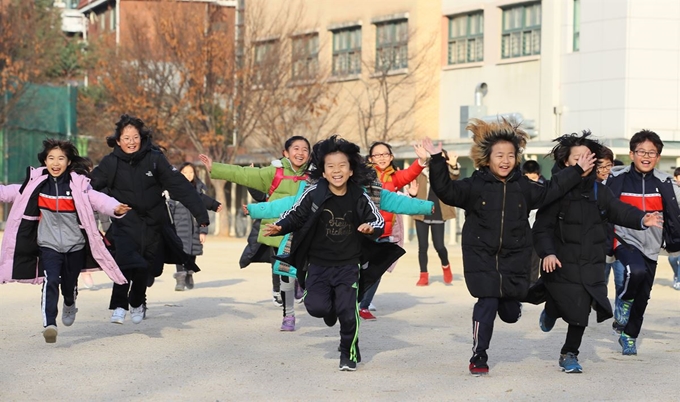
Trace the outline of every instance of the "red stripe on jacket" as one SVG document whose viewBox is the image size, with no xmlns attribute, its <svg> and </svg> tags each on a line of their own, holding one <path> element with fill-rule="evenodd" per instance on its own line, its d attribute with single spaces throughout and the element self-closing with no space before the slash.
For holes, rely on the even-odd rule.
<svg viewBox="0 0 680 402">
<path fill-rule="evenodd" d="M 53 212 L 76 212 L 75 203 L 72 197 L 66 197 L 62 196 L 58 197 L 53 196 L 49 196 L 41 193 L 38 198 L 38 207 L 41 209 L 46 209 Z M 57 203 L 58 205 L 58 211 L 57 208 Z"/>
<path fill-rule="evenodd" d="M 629 193 L 622 193 L 619 199 L 623 202 L 633 206 L 645 212 L 652 212 L 663 211 L 663 202 L 662 197 L 660 193 L 639 194 Z"/>
</svg>

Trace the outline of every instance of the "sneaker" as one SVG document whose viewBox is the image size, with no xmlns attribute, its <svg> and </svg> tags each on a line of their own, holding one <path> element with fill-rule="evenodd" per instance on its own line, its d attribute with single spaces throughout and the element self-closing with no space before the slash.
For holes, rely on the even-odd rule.
<svg viewBox="0 0 680 402">
<path fill-rule="evenodd" d="M 283 305 L 283 303 L 280 292 L 273 292 L 272 295 L 273 296 L 272 300 L 275 306 L 276 305 L 278 307 L 282 307 Z"/>
<path fill-rule="evenodd" d="M 469 364 L 469 373 L 475 376 L 487 375 L 489 372 L 489 368 L 487 363 L 485 359 L 479 357 Z"/>
<path fill-rule="evenodd" d="M 633 338 L 622 332 L 619 338 L 619 343 L 622 347 L 622 355 L 637 355 L 636 342 L 636 338 Z"/>
<path fill-rule="evenodd" d="M 451 284 L 453 280 L 453 275 L 450 268 L 450 264 L 446 266 L 444 266 L 442 267 L 443 271 L 443 282 L 446 284 Z"/>
<path fill-rule="evenodd" d="M 78 309 L 76 308 L 75 303 L 71 306 L 67 306 L 64 302 L 62 309 L 62 323 L 66 326 L 70 326 L 74 323 Z"/>
<path fill-rule="evenodd" d="M 371 302 L 369 305 L 368 310 L 371 311 L 375 311 L 377 310 L 373 303 Z"/>
<path fill-rule="evenodd" d="M 340 360 L 339 369 L 341 371 L 356 371 L 357 363 L 353 361 L 347 357 L 341 356 Z"/>
<path fill-rule="evenodd" d="M 280 330 L 283 331 L 295 331 L 295 316 L 285 316 L 283 319 L 282 324 Z"/>
<path fill-rule="evenodd" d="M 91 289 L 94 287 L 94 283 L 92 277 L 90 273 L 84 272 L 85 273 L 81 273 L 81 277 L 83 280 L 83 286 L 87 289 Z"/>
<path fill-rule="evenodd" d="M 376 317 L 367 309 L 360 309 L 359 314 L 362 319 L 367 320 L 376 320 Z"/>
<path fill-rule="evenodd" d="M 673 288 L 676 290 L 680 290 L 680 279 L 677 277 L 674 278 Z"/>
<path fill-rule="evenodd" d="M 188 270 L 190 271 L 187 271 L 185 279 L 185 288 L 190 290 L 194 288 L 194 281 L 193 277 L 194 271 Z"/>
<path fill-rule="evenodd" d="M 46 327 L 45 327 L 42 333 L 44 337 L 46 343 L 56 343 L 57 336 L 58 332 L 57 327 L 54 325 L 50 325 Z"/>
<path fill-rule="evenodd" d="M 625 327 L 628 321 L 632 304 L 632 300 L 629 301 L 623 300 L 617 297 L 615 301 L 615 305 L 614 316 L 616 322 Z"/>
<path fill-rule="evenodd" d="M 569 353 L 560 355 L 559 361 L 559 365 L 565 373 L 582 373 L 582 366 L 578 363 L 578 359 L 576 355 L 571 352 L 567 352 Z"/>
<path fill-rule="evenodd" d="M 126 314 L 126 310 L 122 308 L 119 307 L 114 310 L 112 314 L 110 322 L 112 323 L 123 324 Z"/>
<path fill-rule="evenodd" d="M 144 304 L 134 308 L 132 307 L 130 308 L 131 320 L 134 324 L 138 324 L 141 323 L 144 318 Z"/>
<path fill-rule="evenodd" d="M 183 291 L 185 290 L 187 273 L 184 271 L 180 271 L 182 272 L 176 272 L 173 276 L 176 280 L 175 292 L 176 291 Z"/>
<path fill-rule="evenodd" d="M 551 331 L 554 326 L 556 322 L 556 319 L 547 315 L 545 308 L 541 313 L 539 319 L 539 325 L 541 329 L 543 332 L 547 332 Z"/>
</svg>

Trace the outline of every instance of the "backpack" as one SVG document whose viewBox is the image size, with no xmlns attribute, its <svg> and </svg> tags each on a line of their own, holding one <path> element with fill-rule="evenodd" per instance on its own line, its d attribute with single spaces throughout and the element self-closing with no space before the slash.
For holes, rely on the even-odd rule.
<svg viewBox="0 0 680 402">
<path fill-rule="evenodd" d="M 307 179 L 307 174 L 300 176 L 284 176 L 284 167 L 277 167 L 275 174 L 270 187 L 267 194 L 267 198 L 271 197 L 271 196 L 281 183 L 284 179 L 289 180 L 296 182 Z"/>
</svg>

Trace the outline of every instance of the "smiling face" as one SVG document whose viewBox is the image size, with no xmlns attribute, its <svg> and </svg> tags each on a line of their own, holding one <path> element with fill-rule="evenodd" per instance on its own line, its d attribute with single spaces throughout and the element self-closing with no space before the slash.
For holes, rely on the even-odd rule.
<svg viewBox="0 0 680 402">
<path fill-rule="evenodd" d="M 502 180 L 506 179 L 516 166 L 516 159 L 517 157 L 515 147 L 511 142 L 505 141 L 500 141 L 492 146 L 489 161 L 489 168 L 492 174 Z"/>
<path fill-rule="evenodd" d="M 334 152 L 326 155 L 324 159 L 324 169 L 323 176 L 329 183 L 331 192 L 337 195 L 342 195 L 346 193 L 347 183 L 353 174 L 349 160 L 346 154 L 339 152 Z"/>
<path fill-rule="evenodd" d="M 287 150 L 284 150 L 283 155 L 290 160 L 292 166 L 294 170 L 298 170 L 309 160 L 309 156 L 310 152 L 309 147 L 306 141 L 302 140 L 297 140 L 292 143 Z"/>
<path fill-rule="evenodd" d="M 660 155 L 655 145 L 650 140 L 645 140 L 644 142 L 640 143 L 635 147 L 635 151 L 630 151 L 630 157 L 634 164 L 636 170 L 641 173 L 649 173 L 654 169 L 659 159 Z"/>
<path fill-rule="evenodd" d="M 45 161 L 45 165 L 47 168 L 49 174 L 54 177 L 58 177 L 65 173 L 68 166 L 71 163 L 66 154 L 59 148 L 55 148 L 50 150 L 46 157 Z"/>
<path fill-rule="evenodd" d="M 610 173 L 613 166 L 613 161 L 607 158 L 598 159 L 596 164 L 597 168 L 596 173 L 597 171 L 597 178 L 599 181 L 603 181 L 607 179 Z"/>
<path fill-rule="evenodd" d="M 565 166 L 573 166 L 577 165 L 580 157 L 584 154 L 589 154 L 590 152 L 589 148 L 583 145 L 578 146 L 574 146 L 570 148 L 570 152 L 569 156 L 565 162 Z M 584 177 L 588 175 L 592 172 L 592 168 L 583 172 L 582 177 Z"/>
<path fill-rule="evenodd" d="M 129 125 L 124 128 L 119 138 L 116 142 L 119 146 L 125 153 L 130 154 L 137 152 L 141 146 L 141 136 L 137 128 L 133 126 Z"/>
<path fill-rule="evenodd" d="M 385 170 L 389 166 L 390 166 L 394 158 L 389 148 L 381 144 L 377 144 L 372 147 L 369 157 L 369 162 L 377 166 L 382 170 Z"/>
</svg>

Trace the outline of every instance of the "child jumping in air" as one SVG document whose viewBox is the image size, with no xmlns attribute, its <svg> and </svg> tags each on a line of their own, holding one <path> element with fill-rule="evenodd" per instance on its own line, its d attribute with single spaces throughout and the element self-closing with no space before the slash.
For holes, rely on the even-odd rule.
<svg viewBox="0 0 680 402">
<path fill-rule="evenodd" d="M 130 207 L 110 197 L 91 188 L 86 164 L 72 143 L 53 139 L 43 140 L 43 150 L 37 155 L 42 168 L 31 168 L 28 176 L 22 185 L 0 186 L 0 202 L 10 202 L 14 204 L 9 215 L 1 248 L 0 283 L 13 281 L 43 284 L 41 303 L 43 322 L 43 335 L 46 343 L 55 343 L 58 334 L 56 321 L 60 288 L 64 301 L 62 309 L 62 323 L 66 326 L 72 326 L 76 317 L 77 280 L 81 270 L 87 267 L 88 253 L 115 283 L 124 284 L 126 280 L 105 245 L 96 223 L 94 211 L 119 218 L 129 211 Z"/>
<path fill-rule="evenodd" d="M 526 143 L 527 135 L 521 129 L 505 120 L 494 123 L 473 119 L 466 129 L 473 131 L 473 144 L 471 150 L 471 157 L 477 170 L 468 178 L 455 181 L 450 179 L 446 162 L 441 153 L 441 144 L 436 148 L 430 139 L 424 139 L 423 146 L 433 156 L 430 165 L 430 181 L 436 195 L 443 202 L 466 210 L 466 217 L 462 232 L 462 245 L 464 273 L 466 284 L 472 296 L 478 298 L 473 310 L 473 345 L 469 368 L 471 375 L 484 375 L 489 371 L 487 350 L 490 344 L 496 314 L 506 323 L 515 323 L 521 316 L 521 301 L 526 295 L 530 284 L 532 239 L 528 219 L 529 211 L 556 200 L 580 182 L 581 173 L 594 167 L 595 155 L 586 152 L 580 157 L 576 166 L 565 169 L 544 185 L 537 184 L 523 175 L 520 169 L 521 153 Z"/>
<path fill-rule="evenodd" d="M 290 255 L 277 257 L 285 262 L 307 272 L 305 283 L 306 291 L 304 302 L 309 314 L 315 317 L 323 317 L 327 325 L 332 326 L 337 319 L 340 323 L 340 359 L 339 370 L 344 371 L 354 371 L 360 359 L 358 347 L 358 313 L 357 296 L 363 290 L 357 289 L 360 273 L 360 266 L 368 262 L 371 269 L 385 271 L 404 251 L 391 243 L 375 243 L 383 232 L 385 223 L 379 211 L 362 187 L 371 183 L 376 176 L 361 157 L 358 146 L 335 136 L 314 145 L 312 163 L 317 168 L 311 171 L 310 178 L 319 182 L 308 187 L 290 211 L 283 215 L 281 220 L 265 226 L 264 231 L 265 236 L 281 235 L 294 232 Z M 368 251 L 383 246 L 383 252 Z M 368 261 L 364 261 L 364 256 L 374 256 Z"/>
</svg>

